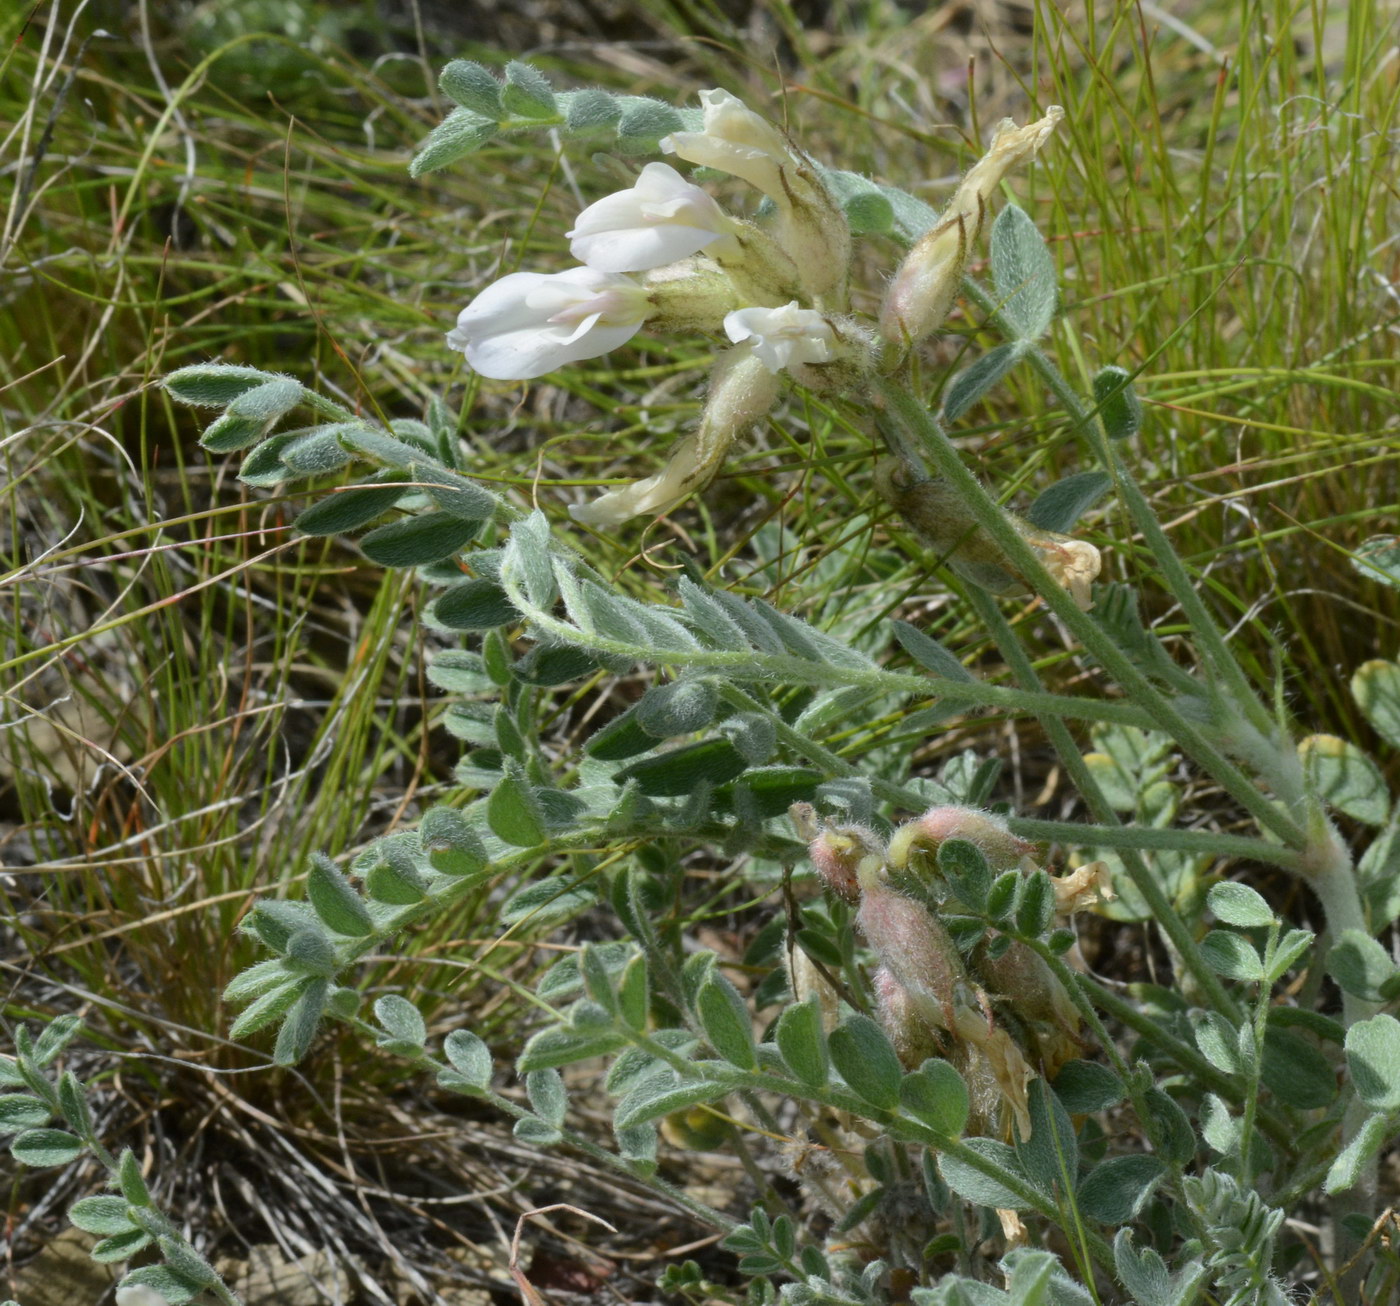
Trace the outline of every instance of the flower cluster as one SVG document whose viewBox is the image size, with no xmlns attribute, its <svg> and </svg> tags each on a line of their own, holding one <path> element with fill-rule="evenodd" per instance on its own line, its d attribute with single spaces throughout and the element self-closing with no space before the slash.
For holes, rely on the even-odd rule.
<svg viewBox="0 0 1400 1306">
<path fill-rule="evenodd" d="M 571 509 L 577 521 L 610 527 L 641 513 L 662 513 L 713 478 L 732 444 L 765 416 L 779 396 L 782 373 L 819 392 L 858 392 L 884 355 L 897 354 L 937 327 L 950 304 L 993 190 L 1010 166 L 1034 153 L 1061 115 L 1058 109 L 1028 128 L 1003 124 L 987 156 L 970 171 L 942 220 L 910 251 L 891 285 L 876 329 L 853 318 L 846 305 L 852 241 L 850 225 L 818 166 L 773 126 L 724 90 L 702 92 L 703 120 L 699 131 L 674 131 L 659 142 L 662 150 L 687 163 L 739 178 L 761 192 L 767 202 L 761 222 L 737 218 L 666 162 L 645 165 L 633 186 L 585 207 L 567 237 L 580 266 L 553 274 L 515 271 L 487 287 L 460 314 L 448 340 L 481 375 L 502 380 L 532 379 L 567 364 L 601 356 L 631 339 L 642 328 L 704 331 L 729 340 L 712 365 L 705 409 L 697 429 L 680 442 L 663 472 Z"/>
<path fill-rule="evenodd" d="M 448 340 L 482 376 L 524 380 L 608 352 L 629 340 L 644 326 L 722 333 L 731 343 L 715 360 L 700 428 L 681 442 L 664 472 L 574 509 L 575 518 L 595 526 L 614 525 L 636 514 L 662 512 L 713 477 L 733 441 L 765 415 L 778 396 L 783 371 L 817 389 L 831 388 L 825 377 L 867 370 L 873 333 L 842 313 L 851 248 L 848 224 L 813 164 L 777 130 L 724 90 L 705 91 L 702 131 L 673 133 L 662 140 L 662 149 L 689 163 L 721 171 L 751 183 L 772 202 L 774 213 L 762 225 L 728 215 L 708 193 L 665 163 L 649 163 L 630 189 L 607 196 L 584 209 L 568 236 L 579 267 L 555 274 L 515 272 L 490 285 L 463 310 Z"/>
<path fill-rule="evenodd" d="M 1036 1063 L 1047 1073 L 1078 1053 L 1079 1016 L 1067 992 L 1039 956 L 1017 940 L 1001 951 L 979 945 L 969 956 L 958 948 L 929 900 L 939 898 L 935 854 L 942 843 L 955 838 L 975 845 L 994 873 L 1035 871 L 1034 846 L 1011 833 L 1003 818 L 976 809 L 952 806 L 935 807 L 897 829 L 887 844 L 866 827 L 829 825 L 805 802 L 791 808 L 790 817 L 827 889 L 857 908 L 856 922 L 880 965 L 872 980 L 880 1019 L 899 1054 L 911 1070 L 939 1051 L 956 1062 L 970 1083 L 985 1086 L 979 1112 L 991 1126 L 997 1100 L 1005 1103 L 1025 1136 L 1030 1133 L 1028 1087 Z M 1057 912 L 1068 915 L 1112 897 L 1103 863 L 1095 863 L 1063 878 L 1051 877 Z M 999 1009 L 1012 1018 L 999 1025 Z M 964 909 L 950 896 L 954 912 Z"/>
</svg>

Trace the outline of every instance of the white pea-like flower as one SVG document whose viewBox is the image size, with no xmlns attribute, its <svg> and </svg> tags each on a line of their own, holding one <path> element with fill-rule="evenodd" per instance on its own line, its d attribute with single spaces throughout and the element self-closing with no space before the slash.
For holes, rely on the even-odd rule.
<svg viewBox="0 0 1400 1306">
<path fill-rule="evenodd" d="M 587 266 L 605 272 L 620 273 L 650 270 L 685 259 L 726 238 L 732 245 L 735 224 L 707 192 L 690 182 L 666 163 L 649 163 L 642 171 L 632 188 L 603 197 L 582 211 L 569 235 L 573 255 Z"/>
<path fill-rule="evenodd" d="M 555 274 L 520 272 L 509 274 L 486 288 L 459 314 L 455 329 L 446 335 L 449 347 L 463 351 L 469 364 L 480 374 L 493 379 L 520 380 L 538 377 L 570 363 L 601 356 L 625 343 L 639 330 L 651 310 L 648 291 L 630 277 L 584 266 Z"/>
<path fill-rule="evenodd" d="M 836 334 L 829 322 L 818 311 L 799 307 L 796 300 L 778 308 L 750 307 L 729 312 L 724 319 L 724 329 L 729 339 L 736 344 L 747 343 L 756 357 L 774 374 L 795 364 L 827 363 L 835 357 Z"/>
<path fill-rule="evenodd" d="M 744 105 L 737 97 L 719 88 L 699 92 L 703 107 L 703 126 L 700 132 L 674 132 L 660 140 L 661 149 L 694 164 L 705 166 L 744 179 L 778 202 L 785 200 L 782 172 L 797 162 L 792 150 L 778 129 Z"/>
</svg>

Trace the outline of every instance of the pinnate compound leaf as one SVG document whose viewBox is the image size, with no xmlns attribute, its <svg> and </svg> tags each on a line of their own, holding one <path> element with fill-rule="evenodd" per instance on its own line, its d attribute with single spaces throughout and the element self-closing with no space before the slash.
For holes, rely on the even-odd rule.
<svg viewBox="0 0 1400 1306">
<path fill-rule="evenodd" d="M 1072 475 L 1051 485 L 1036 498 L 1026 513 L 1027 520 L 1041 529 L 1064 534 L 1071 531 L 1083 514 L 1099 500 L 1112 484 L 1110 477 L 1101 472 L 1092 471 Z"/>
<path fill-rule="evenodd" d="M 1400 747 L 1400 665 L 1391 661 L 1373 660 L 1365 663 L 1356 670 L 1351 681 L 1351 690 L 1354 699 L 1372 727 L 1392 746 Z"/>
<path fill-rule="evenodd" d="M 893 1046 L 878 1024 L 867 1016 L 855 1013 L 842 1021 L 828 1036 L 829 1054 L 838 1072 L 856 1094 L 876 1107 L 888 1110 L 898 1105 L 903 1070 Z"/>
<path fill-rule="evenodd" d="M 990 240 L 990 264 L 1001 311 L 1021 339 L 1033 341 L 1042 336 L 1052 324 L 1058 304 L 1058 285 L 1055 264 L 1044 238 L 1035 224 L 1019 206 L 1008 203 L 993 223 Z"/>
<path fill-rule="evenodd" d="M 47 1128 L 37 1128 L 24 1131 L 12 1140 L 9 1151 L 15 1160 L 36 1168 L 42 1168 L 66 1165 L 80 1155 L 85 1148 L 82 1140 L 63 1130 Z"/>
<path fill-rule="evenodd" d="M 1358 1096 L 1375 1111 L 1390 1112 L 1400 1110 L 1400 1022 L 1394 1017 L 1384 1013 L 1353 1024 L 1347 1032 L 1345 1047 L 1348 1067 Z"/>
<path fill-rule="evenodd" d="M 1080 1182 L 1076 1191 L 1079 1208 L 1093 1219 L 1111 1227 L 1124 1225 L 1133 1219 L 1167 1172 L 1166 1166 L 1156 1156 L 1142 1154 L 1113 1157 L 1101 1163 Z"/>
<path fill-rule="evenodd" d="M 1370 825 L 1384 825 L 1390 809 L 1388 785 L 1376 764 L 1357 746 L 1336 736 L 1313 735 L 1300 742 L 1299 750 L 1308 779 L 1323 799 L 1345 814 Z"/>
<path fill-rule="evenodd" d="M 1338 1156 L 1329 1170 L 1323 1185 L 1324 1191 L 1330 1195 L 1345 1192 L 1354 1187 L 1361 1177 L 1364 1169 L 1390 1137 L 1391 1123 L 1387 1113 L 1377 1113 L 1368 1117 L 1356 1134 Z"/>
</svg>

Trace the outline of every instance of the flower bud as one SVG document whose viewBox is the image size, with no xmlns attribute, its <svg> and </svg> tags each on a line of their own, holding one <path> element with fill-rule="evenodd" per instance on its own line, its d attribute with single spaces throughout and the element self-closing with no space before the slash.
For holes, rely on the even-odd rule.
<svg viewBox="0 0 1400 1306">
<path fill-rule="evenodd" d="M 912 530 L 961 578 L 992 594 L 1008 596 L 1031 592 L 993 537 L 977 522 L 964 498 L 945 479 L 925 477 L 909 464 L 896 459 L 886 459 L 876 466 L 876 489 L 897 510 Z M 1081 611 L 1092 607 L 1090 587 L 1102 567 L 1099 552 L 1091 543 L 1038 528 L 1003 509 L 1005 519 L 1027 543 L 1056 582 L 1064 586 Z"/>
<path fill-rule="evenodd" d="M 699 428 L 678 443 L 666 467 L 656 475 L 608 492 L 589 504 L 569 507 L 573 519 L 594 527 L 613 527 L 639 514 L 663 514 L 690 494 L 704 487 L 719 470 L 732 443 L 767 413 L 778 395 L 779 379 L 748 350 L 735 348 L 720 356 L 712 371 L 709 394 Z"/>
<path fill-rule="evenodd" d="M 773 228 L 778 242 L 795 265 L 802 289 L 814 300 L 830 295 L 843 298 L 850 258 L 851 234 L 843 211 L 822 180 L 815 165 L 788 142 L 779 130 L 724 90 L 707 90 L 699 95 L 705 110 L 701 132 L 675 132 L 662 139 L 661 148 L 685 160 L 742 178 L 763 192 L 775 205 Z"/>
<path fill-rule="evenodd" d="M 952 1031 L 958 1028 L 957 1008 L 966 1005 L 965 994 L 971 989 L 960 954 L 941 922 L 921 903 L 881 885 L 863 882 L 858 924 L 872 950 L 902 988 L 924 1003 L 928 1016 Z M 938 1015 L 927 1012 L 927 1004 L 932 1004 Z"/>
<path fill-rule="evenodd" d="M 787 950 L 786 959 L 790 991 L 794 1000 L 799 1003 L 806 1002 L 811 995 L 816 994 L 822 1027 L 828 1034 L 840 1021 L 840 1004 L 839 997 L 830 980 L 819 970 L 817 965 L 801 947 L 793 945 Z"/>
<path fill-rule="evenodd" d="M 884 864 L 885 852 L 883 843 L 872 830 L 860 825 L 840 826 L 828 825 L 809 803 L 794 803 L 789 810 L 789 816 L 799 836 L 808 843 L 809 856 L 826 885 L 839 897 L 853 905 L 859 901 L 862 879 L 873 882 Z M 867 864 L 862 877 L 862 862 Z"/>
<path fill-rule="evenodd" d="M 915 849 L 934 851 L 946 840 L 957 839 L 971 843 L 981 851 L 994 873 L 1019 868 L 1023 859 L 1035 851 L 1034 844 L 1014 836 L 1007 827 L 1005 818 L 982 810 L 956 806 L 938 806 L 930 809 L 920 817 L 900 827 L 890 841 L 889 864 L 899 870 L 905 870 Z"/>
<path fill-rule="evenodd" d="M 972 250 L 982 230 L 991 198 L 1009 169 L 1036 153 L 1065 114 L 1059 106 L 1051 106 L 1042 120 L 1018 129 L 1009 118 L 1001 122 L 986 154 L 968 172 L 935 226 L 914 245 L 897 271 L 887 293 L 880 317 L 880 334 L 894 346 L 913 346 L 941 326 L 959 289 Z"/>
<path fill-rule="evenodd" d="M 991 993 L 1007 1002 L 1012 1010 L 1024 1020 L 1049 1024 L 1073 1037 L 1077 1036 L 1080 1025 L 1080 1015 L 1064 986 L 1041 957 L 1023 943 L 1013 940 L 1008 948 L 996 959 L 984 958 L 978 965 L 978 972 Z"/>
<path fill-rule="evenodd" d="M 734 283 L 727 274 L 704 257 L 685 260 L 649 271 L 642 278 L 651 303 L 651 312 L 647 321 L 653 331 L 719 331 L 727 314 L 739 305 Z"/>
</svg>

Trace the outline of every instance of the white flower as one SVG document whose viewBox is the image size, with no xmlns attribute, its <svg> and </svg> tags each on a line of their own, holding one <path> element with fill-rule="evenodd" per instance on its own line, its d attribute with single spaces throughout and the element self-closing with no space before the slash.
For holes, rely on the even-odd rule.
<svg viewBox="0 0 1400 1306">
<path fill-rule="evenodd" d="M 724 329 L 729 339 L 736 344 L 747 342 L 756 355 L 773 374 L 794 364 L 823 363 L 833 360 L 836 334 L 824 317 L 816 311 L 799 307 L 796 300 L 780 308 L 751 307 L 732 311 L 724 318 Z"/>
<path fill-rule="evenodd" d="M 1051 105 L 1042 119 L 1019 129 L 1011 119 L 1002 120 L 986 153 L 966 175 L 935 226 L 915 244 L 895 274 L 880 313 L 880 332 L 887 341 L 899 346 L 916 344 L 938 328 L 946 318 L 958 290 L 974 245 L 982 229 L 991 201 L 1004 176 L 1013 167 L 1036 154 L 1065 115 L 1061 107 Z"/>
<path fill-rule="evenodd" d="M 164 1295 L 147 1285 L 141 1284 L 135 1284 L 117 1288 L 116 1293 L 116 1306 L 170 1306 Z"/>
<path fill-rule="evenodd" d="M 780 132 L 730 93 L 719 88 L 700 92 L 703 107 L 703 129 L 699 132 L 675 132 L 661 139 L 660 146 L 664 152 L 676 154 L 684 160 L 742 178 L 778 202 L 786 200 L 782 179 L 783 169 L 797 163 L 793 152 Z"/>
<path fill-rule="evenodd" d="M 684 179 L 676 170 L 663 163 L 651 163 L 644 167 L 633 188 L 606 196 L 584 209 L 569 234 L 573 256 L 591 268 L 612 273 L 643 271 L 670 264 L 699 252 L 732 232 L 734 224 L 706 191 Z"/>
<path fill-rule="evenodd" d="M 459 315 L 455 329 L 446 335 L 449 347 L 462 350 L 471 366 L 483 376 L 505 380 L 534 378 L 573 362 L 600 356 L 628 341 L 640 328 L 650 311 L 647 290 L 629 277 L 582 267 L 555 274 L 511 273 L 486 288 Z"/>
</svg>

